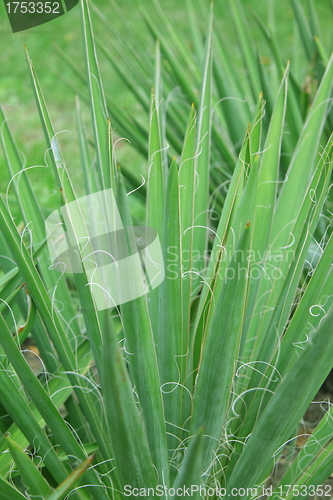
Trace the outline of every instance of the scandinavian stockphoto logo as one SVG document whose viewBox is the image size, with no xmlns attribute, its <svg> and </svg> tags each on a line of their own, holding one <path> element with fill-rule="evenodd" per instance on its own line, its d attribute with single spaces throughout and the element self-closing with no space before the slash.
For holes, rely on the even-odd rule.
<svg viewBox="0 0 333 500">
<path fill-rule="evenodd" d="M 85 271 L 98 310 L 110 308 L 130 301 L 148 293 L 150 289 L 156 288 L 163 280 L 165 275 L 163 256 L 159 238 L 156 231 L 151 228 L 140 226 L 128 226 L 124 227 L 112 189 L 107 189 L 78 199 L 61 207 L 60 211 L 56 210 L 46 219 L 46 231 L 49 252 L 52 263 L 51 267 L 62 273 L 81 273 Z"/>
<path fill-rule="evenodd" d="M 13 33 L 29 29 L 39 25 L 41 25 L 53 20 L 65 14 L 75 7 L 79 2 L 79 0 L 53 0 L 49 1 L 45 0 L 21 1 L 4 0 L 6 10 L 11 26 Z"/>
</svg>

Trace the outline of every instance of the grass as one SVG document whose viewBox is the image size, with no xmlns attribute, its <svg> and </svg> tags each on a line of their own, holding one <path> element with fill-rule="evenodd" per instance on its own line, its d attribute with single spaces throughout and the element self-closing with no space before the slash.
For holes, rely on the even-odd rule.
<svg viewBox="0 0 333 500">
<path fill-rule="evenodd" d="M 232 19 L 240 41 L 243 80 L 219 36 L 219 5 L 214 26 L 213 7 L 202 4 L 202 11 L 192 13 L 189 2 L 182 13 L 192 19 L 191 44 L 187 43 L 187 35 L 169 27 L 163 13 L 143 7 L 148 32 L 158 39 L 151 59 L 128 26 L 126 47 L 107 31 L 115 27 L 103 19 L 94 8 L 94 37 L 87 0 L 81 4 L 81 25 L 84 37 L 85 74 L 70 60 L 62 60 L 80 97 L 75 104 L 80 169 L 75 172 L 62 149 L 46 104 L 34 62 L 26 55 L 44 141 L 41 172 L 52 180 L 52 203 L 41 203 L 39 188 L 32 184 L 4 114 L 0 114 L 4 159 L 12 189 L 0 198 L 1 293 L 0 316 L 1 369 L 0 374 L 0 496 L 12 500 L 39 496 L 48 500 L 68 498 L 105 500 L 123 498 L 125 493 L 134 498 L 139 490 L 145 498 L 158 498 L 158 488 L 165 487 L 163 498 L 179 498 L 184 488 L 192 488 L 193 498 L 256 498 L 264 487 L 271 487 L 273 498 L 307 497 L 330 476 L 333 465 L 331 406 L 301 447 L 296 444 L 302 417 L 332 368 L 332 212 L 331 208 L 332 162 L 332 122 L 331 103 L 333 64 L 330 45 L 313 41 L 317 28 L 303 20 L 300 2 L 293 0 L 295 17 L 304 36 L 296 47 L 298 60 L 304 60 L 311 91 L 303 88 L 303 69 L 286 62 L 284 54 L 274 46 L 275 35 L 265 31 L 268 56 L 258 57 L 241 4 L 235 0 Z M 147 225 L 157 232 L 164 261 L 164 279 L 145 295 L 141 266 L 126 270 L 143 292 L 136 299 L 111 306 L 99 283 L 112 294 L 112 283 L 100 281 L 91 264 L 101 264 L 92 242 L 84 236 L 98 234 L 96 218 L 89 221 L 82 196 L 94 195 L 106 212 L 112 205 L 111 188 L 125 228 L 126 251 L 132 252 L 132 225 Z M 64 274 L 63 263 L 51 267 L 45 236 L 45 220 L 52 209 L 78 206 L 77 215 L 62 210 L 61 223 L 47 245 L 76 242 L 80 273 Z M 131 87 L 130 107 L 120 109 L 96 56 L 95 43 L 101 48 L 105 59 Z M 43 369 L 36 377 L 22 354 L 22 343 L 31 335 L 43 361 Z M 145 185 L 138 189 L 139 177 L 129 166 L 132 158 L 141 158 L 146 153 Z M 120 156 L 112 138 L 113 128 L 130 139 L 134 153 L 124 148 Z M 142 252 L 147 280 L 163 272 L 147 254 Z M 279 481 L 272 480 L 275 466 L 283 468 Z M 120 245 L 117 235 L 107 244 Z"/>
</svg>

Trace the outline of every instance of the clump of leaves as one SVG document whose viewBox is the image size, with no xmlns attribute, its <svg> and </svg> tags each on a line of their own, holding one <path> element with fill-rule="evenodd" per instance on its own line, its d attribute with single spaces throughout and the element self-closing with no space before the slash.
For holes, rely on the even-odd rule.
<svg viewBox="0 0 333 500">
<path fill-rule="evenodd" d="M 13 500 L 38 496 L 51 500 L 66 498 L 106 500 L 134 496 L 139 491 L 147 498 L 158 498 L 162 487 L 164 498 L 181 496 L 182 488 L 192 488 L 193 497 L 221 497 L 218 489 L 237 498 L 256 496 L 271 474 L 282 453 L 288 453 L 287 466 L 272 487 L 274 497 L 294 498 L 295 490 L 286 486 L 295 484 L 309 494 L 330 475 L 333 465 L 331 407 L 299 449 L 295 444 L 301 419 L 332 367 L 332 218 L 326 202 L 331 188 L 332 139 L 325 137 L 330 126 L 330 100 L 333 77 L 333 57 L 328 60 L 313 100 L 302 120 L 289 65 L 284 69 L 275 98 L 261 94 L 260 64 L 248 67 L 257 103 L 248 127 L 232 109 L 222 111 L 230 132 L 245 135 L 238 154 L 236 145 L 229 148 L 213 118 L 214 99 L 225 82 L 212 51 L 214 41 L 218 54 L 223 48 L 213 35 L 213 12 L 211 7 L 204 47 L 196 40 L 203 69 L 197 76 L 201 90 L 188 110 L 185 128 L 173 103 L 171 126 L 163 102 L 160 45 L 179 80 L 183 76 L 164 39 L 157 44 L 155 82 L 149 106 L 148 174 L 145 197 L 138 190 L 126 193 L 134 178 L 117 167 L 107 104 L 100 76 L 87 0 L 82 1 L 82 11 L 89 99 L 94 140 L 94 161 L 77 100 L 78 134 L 86 195 L 112 189 L 125 227 L 132 226 L 131 207 L 145 203 L 146 225 L 158 231 L 163 253 L 165 277 L 161 285 L 136 299 L 107 310 L 97 311 L 91 283 L 84 269 L 74 275 L 74 282 L 51 266 L 45 246 L 45 212 L 34 191 L 3 114 L 1 139 L 20 218 L 13 219 L 8 195 L 0 198 L 1 286 L 0 325 L 1 361 L 0 380 L 1 424 L 0 484 L 1 498 Z M 45 161 L 54 178 L 60 207 L 77 199 L 31 60 L 27 56 L 39 113 L 47 145 Z M 30 334 L 38 347 L 43 368 L 36 377 L 23 355 L 22 344 Z M 172 134 L 177 140 L 176 156 L 170 160 L 165 147 Z M 212 166 L 220 161 L 228 186 L 212 175 Z M 240 12 L 234 8 L 235 19 L 244 34 Z M 208 215 L 215 209 L 219 218 L 211 225 Z M 77 241 L 79 255 L 83 255 L 85 242 Z M 191 98 L 192 80 L 184 81 Z M 281 150 L 288 153 L 281 168 Z M 244 43 L 248 65 L 252 60 Z"/>
</svg>

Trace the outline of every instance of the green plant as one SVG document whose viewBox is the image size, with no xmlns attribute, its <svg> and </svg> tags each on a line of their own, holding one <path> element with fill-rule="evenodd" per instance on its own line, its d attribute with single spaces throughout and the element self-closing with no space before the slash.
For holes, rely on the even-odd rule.
<svg viewBox="0 0 333 500">
<path fill-rule="evenodd" d="M 264 92 L 265 110 L 262 126 L 263 140 L 266 135 L 278 89 L 284 73 L 287 59 L 281 49 L 283 33 L 264 24 L 258 13 L 250 9 L 252 22 L 240 0 L 234 0 L 224 5 L 217 3 L 215 7 L 214 52 L 212 67 L 212 84 L 211 165 L 210 188 L 214 198 L 216 209 L 220 210 L 225 198 L 225 191 L 216 189 L 222 183 L 229 180 L 242 144 L 247 124 L 252 121 L 260 92 Z M 156 0 L 139 9 L 153 40 L 159 40 L 159 62 L 163 75 L 161 87 L 156 92 L 161 112 L 161 125 L 169 158 L 180 155 L 187 118 L 189 103 L 193 102 L 198 110 L 204 60 L 204 34 L 201 29 L 201 20 L 208 17 L 208 4 L 199 1 L 195 3 L 188 1 L 184 7 L 184 23 L 191 27 L 187 30 L 176 29 Z M 127 22 L 116 3 L 112 1 L 112 11 L 123 23 L 126 28 L 126 44 L 122 34 L 96 6 L 92 5 L 98 23 L 97 45 L 104 60 L 110 63 L 113 73 L 122 79 L 136 101 L 136 105 L 130 109 L 120 107 L 106 87 L 106 101 L 110 117 L 117 134 L 128 139 L 133 147 L 146 158 L 148 154 L 147 139 L 149 124 L 150 104 L 148 90 L 157 83 L 152 79 L 155 72 L 153 59 L 147 53 L 133 26 Z M 295 41 L 299 37 L 302 43 L 295 43 L 295 49 L 287 54 L 292 63 L 290 70 L 285 127 L 281 159 L 281 175 L 285 174 L 289 164 L 289 158 L 296 145 L 317 88 L 323 75 L 332 46 L 326 48 L 321 38 L 322 32 L 312 0 L 307 1 L 309 22 L 301 3 L 297 0 L 292 0 L 296 28 Z M 59 48 L 59 54 L 73 71 L 73 78 L 65 83 L 85 100 L 89 97 L 76 82 L 86 83 L 86 75 Z M 239 48 L 238 53 L 234 44 L 223 37 L 226 20 L 233 25 Z M 326 144 L 333 124 L 331 112 L 326 125 Z M 257 26 L 262 39 L 257 36 L 255 44 L 252 37 L 253 25 Z M 120 164 L 124 163 L 124 175 L 127 176 L 128 167 L 121 157 Z M 190 42 L 186 34 L 189 30 L 191 37 Z M 230 39 L 230 27 L 227 32 Z"/>
<path fill-rule="evenodd" d="M 72 278 L 51 269 L 45 246 L 45 213 L 33 190 L 3 113 L 1 139 L 20 215 L 13 220 L 9 198 L 0 198 L 1 287 L 0 324 L 1 361 L 0 380 L 1 424 L 0 497 L 12 500 L 35 496 L 53 500 L 64 498 L 72 488 L 70 498 L 104 500 L 137 495 L 133 488 L 142 489 L 144 498 L 158 498 L 157 486 L 193 489 L 193 497 L 207 496 L 193 487 L 225 488 L 211 497 L 251 498 L 261 493 L 247 488 L 268 486 L 267 480 L 283 451 L 289 464 L 282 472 L 282 478 L 271 486 L 275 498 L 305 497 L 329 477 L 333 467 L 332 411 L 330 407 L 300 450 L 296 446 L 299 422 L 332 367 L 332 238 L 330 204 L 332 137 L 326 137 L 330 124 L 330 102 L 333 74 L 333 57 L 327 61 L 316 93 L 302 115 L 289 64 L 280 76 L 281 82 L 265 113 L 263 96 L 254 84 L 252 98 L 258 100 L 252 118 L 238 121 L 240 111 L 224 110 L 228 132 L 246 135 L 239 149 L 221 136 L 211 115 L 220 77 L 213 63 L 213 11 L 211 7 L 204 49 L 197 30 L 195 43 L 204 66 L 195 78 L 201 82 L 199 95 L 187 112 L 187 125 L 183 128 L 185 103 L 166 112 L 163 103 L 160 44 L 156 47 L 155 82 L 149 105 L 148 175 L 145 194 L 125 192 L 134 181 L 132 173 L 117 166 L 108 111 L 98 67 L 87 0 L 81 2 L 89 100 L 94 141 L 92 150 L 86 136 L 79 99 L 77 103 L 78 130 L 85 194 L 112 189 L 125 227 L 132 226 L 131 206 L 142 217 L 142 205 L 146 197 L 146 224 L 159 232 L 165 263 L 165 278 L 161 285 L 145 295 L 111 310 L 97 311 L 85 267 Z M 31 60 L 27 56 L 38 108 L 47 146 L 45 160 L 54 177 L 59 207 L 77 199 Z M 31 333 L 44 365 L 37 378 L 20 351 L 24 341 Z M 186 79 L 170 53 L 167 59 L 191 95 L 192 80 Z M 130 131 L 132 141 L 136 132 L 143 146 L 144 128 L 135 123 Z M 221 163 L 222 177 L 211 178 L 211 164 Z M 175 140 L 171 162 L 166 153 L 167 137 Z M 254 82 L 260 78 L 260 64 L 248 68 Z M 166 490 L 164 497 L 182 497 L 182 491 Z M 210 226 L 208 215 L 216 209 L 219 219 Z M 281 153 L 289 153 L 280 169 Z M 167 54 L 167 43 L 160 39 L 162 49 Z M 236 21 L 240 23 L 239 11 L 235 9 Z M 228 179 L 227 189 L 220 183 Z"/>
</svg>

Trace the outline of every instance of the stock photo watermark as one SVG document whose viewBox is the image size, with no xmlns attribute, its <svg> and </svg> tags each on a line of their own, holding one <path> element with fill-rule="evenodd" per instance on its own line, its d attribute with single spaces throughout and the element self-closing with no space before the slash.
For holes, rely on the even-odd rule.
<svg viewBox="0 0 333 500">
<path fill-rule="evenodd" d="M 5 9 L 13 32 L 15 33 L 29 29 L 49 22 L 59 17 L 64 15 L 75 7 L 79 2 L 79 0 L 50 0 L 20 1 L 4 0 Z"/>
<path fill-rule="evenodd" d="M 187 250 L 182 250 L 179 254 L 176 246 L 171 246 L 167 248 L 165 257 L 166 279 L 178 279 L 181 272 L 181 263 L 190 263 L 191 267 L 190 271 L 182 274 L 182 278 L 197 279 L 198 275 L 204 277 L 212 263 L 215 267 L 217 276 L 225 281 L 249 278 L 252 282 L 261 279 L 274 281 L 284 277 L 281 267 L 281 263 L 294 261 L 295 253 L 291 248 L 283 249 L 267 250 L 262 253 L 260 251 L 250 250 L 245 251 L 238 249 L 228 253 L 225 248 L 220 252 L 212 252 L 210 249 L 203 252 L 196 250 L 191 251 Z M 230 266 L 237 259 L 237 265 Z"/>
<path fill-rule="evenodd" d="M 211 497 L 220 498 L 243 498 L 260 499 L 275 496 L 280 498 L 284 498 L 289 494 L 293 496 L 299 496 L 305 498 L 309 496 L 318 496 L 328 498 L 332 498 L 332 485 L 328 484 L 315 486 L 306 484 L 300 485 L 294 484 L 290 485 L 286 484 L 285 485 L 276 487 L 273 492 L 273 486 L 258 486 L 245 488 L 243 487 L 228 489 L 224 487 L 210 487 L 202 485 L 197 485 L 183 486 L 176 488 L 159 485 L 155 487 L 141 488 L 132 487 L 131 485 L 125 485 L 123 493 L 125 497 L 165 497 L 169 498 L 176 497 L 186 497 L 190 498 L 198 495 L 202 498 L 207 498 Z"/>
<path fill-rule="evenodd" d="M 144 226 L 124 227 L 112 189 L 108 189 L 80 198 L 61 207 L 60 211 L 56 210 L 46 219 L 46 233 L 48 240 L 48 248 L 53 268 L 62 273 L 81 273 L 85 272 L 98 310 L 110 308 L 128 302 L 146 294 L 151 290 L 159 286 L 165 277 L 163 256 L 159 238 L 155 230 Z"/>
<path fill-rule="evenodd" d="M 156 496 L 159 497 L 166 496 L 167 498 L 178 497 L 191 497 L 199 495 L 203 498 L 212 497 L 222 498 L 225 497 L 243 497 L 260 498 L 265 496 L 267 497 L 272 496 L 273 492 L 272 486 L 268 487 L 238 488 L 233 488 L 229 491 L 223 487 L 209 487 L 201 485 L 197 485 L 183 486 L 176 488 L 159 485 L 153 488 L 134 488 L 129 485 L 125 485 L 123 493 L 125 497 L 152 497 Z"/>
</svg>

